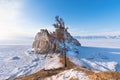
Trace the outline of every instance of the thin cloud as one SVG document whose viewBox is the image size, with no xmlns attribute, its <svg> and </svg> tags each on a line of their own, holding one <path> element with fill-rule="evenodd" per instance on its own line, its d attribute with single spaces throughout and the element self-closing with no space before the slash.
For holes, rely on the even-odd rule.
<svg viewBox="0 0 120 80">
<path fill-rule="evenodd" d="M 19 21 L 18 18 L 20 15 L 19 8 L 20 10 L 21 5 L 19 0 L 0 0 L 0 39 L 7 39 L 9 36 L 9 39 L 11 35 L 12 37 L 14 33 L 15 34 L 18 30 L 18 28 L 16 27 Z"/>
<path fill-rule="evenodd" d="M 39 29 L 40 28 L 44 28 L 42 27 L 38 27 L 41 25 L 39 24 L 35 24 L 26 20 L 22 15 L 25 13 L 22 11 L 22 8 L 26 7 L 22 4 L 24 4 L 24 0 L 0 0 L 0 40 L 6 40 L 10 39 L 8 40 L 12 39 L 16 40 L 17 37 L 17 39 L 21 39 L 21 36 L 24 36 L 24 39 L 26 35 L 26 39 L 28 37 L 33 37 Z M 20 35 L 20 38 L 19 37 Z"/>
</svg>

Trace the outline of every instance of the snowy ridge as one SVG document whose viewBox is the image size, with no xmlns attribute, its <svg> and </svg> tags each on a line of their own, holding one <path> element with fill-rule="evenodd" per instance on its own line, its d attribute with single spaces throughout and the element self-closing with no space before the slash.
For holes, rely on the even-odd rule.
<svg viewBox="0 0 120 80">
<path fill-rule="evenodd" d="M 82 72 L 77 71 L 73 69 L 69 69 L 71 70 L 66 70 L 56 75 L 46 79 L 49 80 L 73 80 L 71 79 L 76 80 L 89 80 L 89 78 Z"/>
</svg>

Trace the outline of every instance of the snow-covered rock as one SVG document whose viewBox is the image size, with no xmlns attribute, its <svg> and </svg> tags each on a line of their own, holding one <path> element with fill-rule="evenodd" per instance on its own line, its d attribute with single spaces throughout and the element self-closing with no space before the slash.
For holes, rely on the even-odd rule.
<svg viewBox="0 0 120 80">
<path fill-rule="evenodd" d="M 69 69 L 71 70 L 66 70 L 54 76 L 47 78 L 47 80 L 91 80 L 87 77 L 89 76 L 86 76 L 83 72 L 77 71 L 73 69 Z"/>
</svg>

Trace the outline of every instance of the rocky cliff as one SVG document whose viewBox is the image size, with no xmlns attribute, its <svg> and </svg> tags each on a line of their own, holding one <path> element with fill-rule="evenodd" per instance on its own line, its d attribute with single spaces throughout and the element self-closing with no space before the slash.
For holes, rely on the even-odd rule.
<svg viewBox="0 0 120 80">
<path fill-rule="evenodd" d="M 34 40 L 32 47 L 35 52 L 38 53 L 51 53 L 58 52 L 62 52 L 62 51 L 64 47 L 63 47 L 65 42 L 65 44 L 71 43 L 72 45 L 81 46 L 81 45 L 77 40 L 73 38 L 69 32 L 66 30 L 69 28 L 65 28 L 65 26 L 63 20 L 57 16 L 54 18 L 56 19 L 56 23 L 52 25 L 55 27 L 55 31 L 50 33 L 49 33 L 47 29 L 41 29 L 40 32 L 37 33 Z"/>
</svg>

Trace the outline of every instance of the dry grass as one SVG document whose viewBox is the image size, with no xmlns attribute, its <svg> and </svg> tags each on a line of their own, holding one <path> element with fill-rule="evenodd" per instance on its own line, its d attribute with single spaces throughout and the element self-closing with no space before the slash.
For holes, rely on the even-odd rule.
<svg viewBox="0 0 120 80">
<path fill-rule="evenodd" d="M 91 80 L 120 80 L 120 72 L 111 72 L 113 71 L 102 72 L 96 73 L 91 70 L 88 69 L 83 67 L 77 67 L 76 69 L 77 71 L 81 71 L 85 73 L 90 79 Z"/>
<path fill-rule="evenodd" d="M 76 78 L 71 77 L 73 78 L 70 78 L 70 80 L 80 80 Z"/>
<path fill-rule="evenodd" d="M 69 69 L 74 68 L 77 66 L 73 63 L 67 58 L 66 59 L 67 67 L 65 67 L 65 69 Z M 60 62 L 63 63 L 64 66 L 65 60 L 64 62 L 65 58 L 64 55 L 60 55 Z"/>
<path fill-rule="evenodd" d="M 89 75 L 89 78 L 92 80 L 120 80 L 120 72 L 113 72 L 107 71 L 109 72 L 105 72 L 95 73 L 91 75 Z"/>
<path fill-rule="evenodd" d="M 91 70 L 87 69 L 86 67 L 82 66 L 81 67 L 77 66 L 71 62 L 70 61 L 67 57 L 67 67 L 65 67 L 57 69 L 51 70 L 41 70 L 33 74 L 25 76 L 19 77 L 12 80 L 45 80 L 49 77 L 57 74 L 65 70 L 72 69 L 74 69 L 78 71 L 83 72 L 92 80 L 120 80 L 120 72 L 113 72 L 107 71 L 109 72 L 104 72 L 96 73 Z M 64 64 L 64 56 L 62 55 L 58 56 L 60 57 L 60 62 Z M 76 78 L 72 78 L 69 80 L 78 80 Z"/>
</svg>

